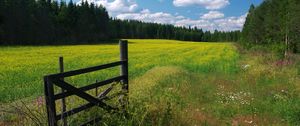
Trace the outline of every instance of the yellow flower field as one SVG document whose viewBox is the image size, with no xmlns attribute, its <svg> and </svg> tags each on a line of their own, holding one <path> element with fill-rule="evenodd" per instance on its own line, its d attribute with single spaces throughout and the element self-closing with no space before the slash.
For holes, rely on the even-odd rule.
<svg viewBox="0 0 300 126">
<path fill-rule="evenodd" d="M 58 72 L 58 57 L 63 56 L 65 60 L 65 70 L 67 71 L 111 62 L 119 60 L 119 48 L 117 44 L 102 44 L 100 45 L 87 45 L 65 46 L 45 46 L 7 47 L 0 47 L 0 84 L 0 102 L 7 102 L 23 98 L 40 96 L 43 92 L 43 86 L 42 77 L 45 75 Z M 179 66 L 194 72 L 207 72 L 211 71 L 218 72 L 233 72 L 235 71 L 229 68 L 236 63 L 235 62 L 238 56 L 234 47 L 229 43 L 218 44 L 216 43 L 200 43 L 186 42 L 167 40 L 129 40 L 129 64 L 130 80 L 142 75 L 147 71 L 155 67 L 164 66 Z M 114 69 L 111 71 L 101 72 L 79 80 L 81 82 L 87 83 L 106 78 L 110 76 L 118 74 L 118 69 Z"/>
</svg>

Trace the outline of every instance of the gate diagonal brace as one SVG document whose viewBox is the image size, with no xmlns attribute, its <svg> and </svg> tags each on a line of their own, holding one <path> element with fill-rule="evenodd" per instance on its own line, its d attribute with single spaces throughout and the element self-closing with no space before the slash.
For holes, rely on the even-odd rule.
<svg viewBox="0 0 300 126">
<path fill-rule="evenodd" d="M 102 92 L 97 96 L 99 99 L 103 99 L 102 98 L 107 96 L 107 94 L 109 94 L 112 90 L 116 84 L 114 82 L 111 86 Z"/>
<path fill-rule="evenodd" d="M 79 97 L 80 97 L 97 106 L 105 109 L 109 111 L 116 110 L 118 110 L 118 108 L 113 107 L 94 97 L 89 94 L 88 94 L 73 86 L 64 81 L 59 79 L 55 79 L 54 81 L 53 79 L 53 83 L 54 83 L 58 86 L 64 89 L 73 93 Z"/>
</svg>

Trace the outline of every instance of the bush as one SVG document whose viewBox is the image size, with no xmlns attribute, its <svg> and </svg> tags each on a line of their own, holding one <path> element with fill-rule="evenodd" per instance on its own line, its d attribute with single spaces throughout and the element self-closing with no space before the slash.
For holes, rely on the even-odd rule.
<svg viewBox="0 0 300 126">
<path fill-rule="evenodd" d="M 274 54 L 280 58 L 280 59 L 284 58 L 285 51 L 286 47 L 284 44 L 279 43 L 279 44 L 263 45 L 258 45 L 247 43 L 243 43 L 240 45 L 244 46 L 242 47 L 250 51 L 259 52 L 265 52 L 265 53 L 269 52 Z"/>
<path fill-rule="evenodd" d="M 286 47 L 284 44 L 273 44 L 269 46 L 271 47 L 270 48 L 272 52 L 272 53 L 277 54 L 275 55 L 282 59 L 283 58 L 284 58 L 285 51 Z"/>
</svg>

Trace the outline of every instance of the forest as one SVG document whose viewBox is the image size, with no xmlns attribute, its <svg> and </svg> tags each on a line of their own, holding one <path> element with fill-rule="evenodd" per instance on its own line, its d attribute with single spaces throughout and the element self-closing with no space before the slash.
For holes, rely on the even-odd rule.
<svg viewBox="0 0 300 126">
<path fill-rule="evenodd" d="M 247 17 L 245 22 L 240 41 L 246 46 L 251 47 L 257 45 L 263 45 L 269 47 L 273 48 L 276 50 L 282 50 L 286 53 L 288 52 L 293 53 L 300 52 L 300 0 L 265 0 L 262 4 L 256 7 L 253 5 L 251 6 Z"/>
<path fill-rule="evenodd" d="M 77 5 L 71 1 L 69 3 L 46 0 L 0 0 L 0 45 L 40 45 L 73 44 L 80 44 L 97 43 L 105 40 L 124 39 L 136 38 L 137 39 L 169 39 L 189 41 L 237 41 L 239 38 L 240 31 L 225 32 L 219 31 L 209 32 L 211 31 L 203 31 L 202 29 L 187 27 L 178 27 L 168 24 L 146 23 L 146 22 L 130 20 L 121 20 L 110 17 L 104 7 L 84 2 L 80 5 Z"/>
</svg>

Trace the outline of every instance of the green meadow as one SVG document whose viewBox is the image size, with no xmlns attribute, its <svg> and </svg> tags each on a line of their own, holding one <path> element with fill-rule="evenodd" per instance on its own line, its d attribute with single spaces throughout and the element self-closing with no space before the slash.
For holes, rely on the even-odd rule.
<svg viewBox="0 0 300 126">
<path fill-rule="evenodd" d="M 129 92 L 130 103 L 128 110 L 130 114 L 129 119 L 125 119 L 121 116 L 108 114 L 104 116 L 101 125 L 179 125 L 300 125 L 300 60 L 298 55 L 291 56 L 289 61 L 282 61 L 274 54 L 257 50 L 244 50 L 232 43 L 224 43 L 186 42 L 171 40 L 140 40 L 131 39 L 129 43 Z M 43 95 L 43 76 L 49 74 L 58 72 L 58 57 L 63 55 L 65 62 L 65 70 L 67 71 L 113 62 L 119 60 L 119 44 L 101 44 L 99 45 L 79 45 L 57 46 L 22 46 L 0 47 L 0 103 L 2 107 L 13 112 L 8 113 L 0 108 L 0 124 L 31 124 L 32 119 L 26 119 L 9 106 L 20 101 L 25 102 L 32 110 L 45 115 L 44 108 L 40 111 L 35 103 L 36 99 Z M 119 75 L 119 67 L 65 79 L 78 87 L 93 83 L 97 80 L 102 80 Z M 90 118 L 96 110 L 92 109 L 91 112 L 83 113 L 89 116 L 79 116 L 69 120 L 70 124 L 76 125 L 78 121 Z M 41 120 L 39 124 L 46 125 L 45 117 L 40 116 L 37 120 Z"/>
</svg>

